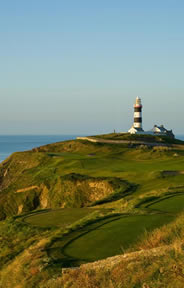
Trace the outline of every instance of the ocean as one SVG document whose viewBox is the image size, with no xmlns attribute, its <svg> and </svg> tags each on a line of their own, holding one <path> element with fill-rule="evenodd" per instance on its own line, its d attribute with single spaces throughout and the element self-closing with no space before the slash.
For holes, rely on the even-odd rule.
<svg viewBox="0 0 184 288">
<path fill-rule="evenodd" d="M 29 150 L 35 147 L 39 147 L 39 146 L 48 144 L 61 141 L 68 140 L 76 139 L 77 135 L 0 135 L 0 162 L 1 162 L 14 152 L 23 151 Z M 176 135 L 176 138 L 179 139 L 184 140 L 184 135 Z"/>
<path fill-rule="evenodd" d="M 1 162 L 14 152 L 23 151 L 29 150 L 35 147 L 38 147 L 43 145 L 61 141 L 74 139 L 78 136 L 76 135 L 0 135 L 0 162 Z"/>
</svg>

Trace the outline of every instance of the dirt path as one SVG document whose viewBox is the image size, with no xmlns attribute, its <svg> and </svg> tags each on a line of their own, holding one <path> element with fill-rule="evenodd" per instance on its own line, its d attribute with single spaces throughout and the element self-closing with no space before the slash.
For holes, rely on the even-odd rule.
<svg viewBox="0 0 184 288">
<path fill-rule="evenodd" d="M 167 147 L 171 146 L 169 144 L 153 142 L 138 141 L 122 140 L 111 140 L 98 138 L 88 137 L 77 137 L 77 140 L 83 140 L 95 143 L 99 143 L 114 144 L 127 144 L 131 146 L 132 145 L 144 145 L 153 147 L 156 146 L 162 146 Z"/>
</svg>

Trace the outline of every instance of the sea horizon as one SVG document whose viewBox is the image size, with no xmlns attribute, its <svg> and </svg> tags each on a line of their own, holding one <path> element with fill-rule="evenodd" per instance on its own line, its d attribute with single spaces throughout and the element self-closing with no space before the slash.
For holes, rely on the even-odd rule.
<svg viewBox="0 0 184 288">
<path fill-rule="evenodd" d="M 4 161 L 5 159 L 15 152 L 27 151 L 40 146 L 49 144 L 57 142 L 76 139 L 76 137 L 81 135 L 67 134 L 68 135 L 63 134 L 59 135 L 60 134 L 41 134 L 43 135 L 35 134 L 26 134 L 28 135 L 22 134 L 9 134 L 5 135 L 1 134 L 0 137 L 0 162 Z"/>
</svg>

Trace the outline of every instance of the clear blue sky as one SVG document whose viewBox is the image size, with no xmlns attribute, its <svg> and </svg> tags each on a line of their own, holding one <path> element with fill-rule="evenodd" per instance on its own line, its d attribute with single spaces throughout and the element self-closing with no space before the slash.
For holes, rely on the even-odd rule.
<svg viewBox="0 0 184 288">
<path fill-rule="evenodd" d="M 0 134 L 89 134 L 111 132 L 114 128 L 118 131 L 126 131 L 133 123 L 133 103 L 137 95 L 141 97 L 144 105 L 143 117 L 145 129 L 149 129 L 155 124 L 164 124 L 169 128 L 173 128 L 175 133 L 184 133 L 183 121 L 184 105 L 184 1 L 173 0 L 48 0 L 1 0 L 0 5 L 0 88 Z"/>
</svg>

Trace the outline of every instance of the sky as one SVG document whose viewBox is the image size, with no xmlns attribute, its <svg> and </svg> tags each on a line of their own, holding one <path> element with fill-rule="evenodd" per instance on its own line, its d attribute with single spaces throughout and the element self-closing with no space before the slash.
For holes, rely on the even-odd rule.
<svg viewBox="0 0 184 288">
<path fill-rule="evenodd" d="M 184 0 L 178 0 L 30 0 L 0 0 L 0 134 L 72 134 L 89 135 L 103 133 L 126 131 L 133 125 L 133 106 L 136 96 L 141 97 L 143 104 L 143 128 L 147 130 L 152 128 L 154 124 L 163 124 L 169 129 L 173 129 L 176 134 L 184 134 L 183 120 L 184 94 Z"/>
</svg>

